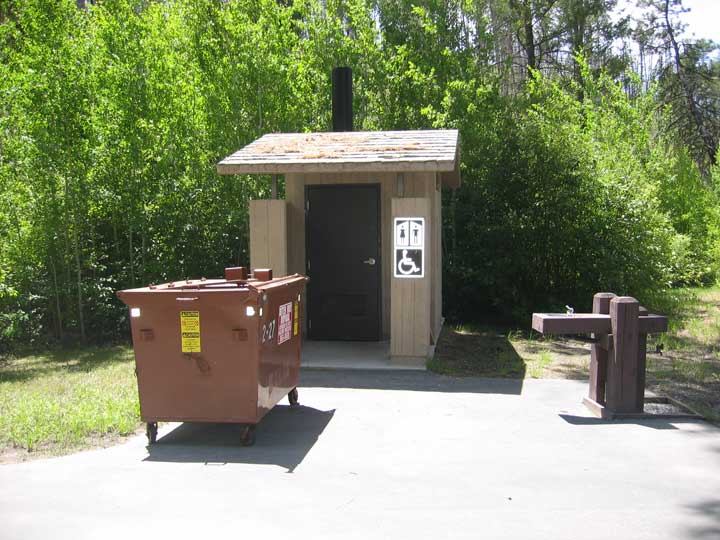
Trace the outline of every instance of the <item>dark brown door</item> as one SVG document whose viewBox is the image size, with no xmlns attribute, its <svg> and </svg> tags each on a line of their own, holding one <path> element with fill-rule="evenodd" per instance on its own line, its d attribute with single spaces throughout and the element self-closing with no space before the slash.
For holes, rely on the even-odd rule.
<svg viewBox="0 0 720 540">
<path fill-rule="evenodd" d="M 379 185 L 370 184 L 366 185 L 346 185 L 306 186 L 306 239 L 307 273 L 311 279 L 308 288 L 308 331 L 310 339 L 327 340 L 379 340 L 381 326 L 380 303 L 380 218 Z"/>
</svg>

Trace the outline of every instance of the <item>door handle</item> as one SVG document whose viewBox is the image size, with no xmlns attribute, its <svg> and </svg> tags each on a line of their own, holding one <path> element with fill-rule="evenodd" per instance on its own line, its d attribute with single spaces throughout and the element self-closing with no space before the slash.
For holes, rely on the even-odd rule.
<svg viewBox="0 0 720 540">
<path fill-rule="evenodd" d="M 363 261 L 363 263 L 367 264 L 372 266 L 376 264 L 376 263 L 375 259 L 371 257 L 366 260 Z"/>
</svg>

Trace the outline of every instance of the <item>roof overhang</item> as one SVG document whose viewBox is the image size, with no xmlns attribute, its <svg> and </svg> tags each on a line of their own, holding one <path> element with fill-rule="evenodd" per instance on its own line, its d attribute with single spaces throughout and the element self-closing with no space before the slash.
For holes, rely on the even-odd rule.
<svg viewBox="0 0 720 540">
<path fill-rule="evenodd" d="M 296 134 L 267 134 L 221 161 L 217 166 L 218 173 L 223 175 L 250 174 L 391 172 L 439 172 L 445 187 L 455 188 L 460 186 L 458 130 L 423 130 L 417 131 L 340 132 Z"/>
</svg>

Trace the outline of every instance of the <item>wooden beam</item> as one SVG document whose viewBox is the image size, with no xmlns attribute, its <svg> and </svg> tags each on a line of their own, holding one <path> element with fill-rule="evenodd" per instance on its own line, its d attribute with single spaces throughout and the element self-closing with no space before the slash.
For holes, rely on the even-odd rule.
<svg viewBox="0 0 720 540">
<path fill-rule="evenodd" d="M 639 317 L 639 331 L 646 334 L 651 333 L 657 333 L 666 332 L 668 328 L 668 318 L 664 316 L 652 314 L 647 314 L 649 315 Z"/>
<path fill-rule="evenodd" d="M 607 407 L 615 413 L 641 413 L 643 409 L 637 410 L 637 395 L 639 320 L 639 302 L 633 297 L 614 297 L 610 303 L 610 316 L 612 323 L 612 330 L 614 341 L 614 354 L 609 357 L 607 378 L 606 401 Z"/>
<path fill-rule="evenodd" d="M 557 335 L 570 334 L 595 333 L 610 333 L 611 323 L 609 315 L 599 314 L 575 314 L 571 315 L 554 313 L 533 313 L 532 328 L 543 334 L 553 334 Z"/>
<path fill-rule="evenodd" d="M 543 334 L 563 335 L 588 333 L 605 334 L 611 333 L 611 324 L 609 315 L 595 314 L 576 314 L 570 315 L 559 313 L 533 313 L 532 328 Z M 668 327 L 667 317 L 653 314 L 638 318 L 638 324 L 639 332 L 646 333 L 656 333 L 665 332 Z"/>
<path fill-rule="evenodd" d="M 215 167 L 219 175 L 250 174 L 276 174 L 299 173 L 331 173 L 344 172 L 351 173 L 374 172 L 453 172 L 455 163 L 451 160 L 429 160 L 425 158 L 416 159 L 410 158 L 399 160 L 382 160 L 375 158 L 348 161 L 338 160 L 310 160 L 270 161 L 250 160 L 234 163 L 230 161 L 220 163 Z"/>
<path fill-rule="evenodd" d="M 600 404 L 605 404 L 605 394 L 607 373 L 608 351 L 609 347 L 598 343 L 591 346 L 591 359 L 589 373 L 589 399 Z M 593 313 L 609 315 L 610 301 L 615 297 L 615 293 L 596 293 L 593 298 Z M 607 338 L 608 334 L 593 334 L 593 337 L 599 340 Z"/>
</svg>

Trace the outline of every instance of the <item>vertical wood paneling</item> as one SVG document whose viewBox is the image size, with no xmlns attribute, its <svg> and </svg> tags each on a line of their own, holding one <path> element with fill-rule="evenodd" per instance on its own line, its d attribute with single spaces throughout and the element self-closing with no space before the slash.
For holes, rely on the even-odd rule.
<svg viewBox="0 0 720 540">
<path fill-rule="evenodd" d="M 289 273 L 306 274 L 305 253 L 305 240 L 304 177 L 300 174 L 285 174 L 285 191 L 287 206 L 287 233 L 288 241 L 287 252 Z M 301 332 L 305 335 L 307 331 L 307 313 L 304 292 L 301 304 Z"/>
<path fill-rule="evenodd" d="M 428 197 L 392 198 L 392 217 L 425 217 L 425 277 L 416 279 L 391 278 L 391 356 L 399 358 L 405 357 L 422 358 L 427 356 L 430 343 L 431 311 L 431 286 L 434 263 L 432 256 L 433 237 L 432 202 Z M 413 185 L 413 193 L 427 190 L 427 178 L 419 177 Z"/>
<path fill-rule="evenodd" d="M 261 201 L 251 200 L 249 204 L 249 214 L 250 236 L 249 242 L 250 254 L 250 267 L 254 268 L 258 267 L 262 268 L 269 260 L 267 246 L 267 206 Z"/>
<path fill-rule="evenodd" d="M 435 341 L 436 342 L 439 336 L 443 321 L 442 312 L 442 203 L 441 196 L 442 192 L 440 182 L 439 173 L 435 173 L 435 179 L 436 187 L 434 191 L 433 202 L 433 260 L 432 265 L 434 277 L 433 278 L 433 292 L 432 296 L 433 326 Z"/>
<path fill-rule="evenodd" d="M 250 260 L 251 268 L 272 268 L 275 276 L 283 276 L 288 273 L 287 256 L 287 217 L 286 200 L 255 200 L 250 202 L 249 210 L 250 224 Z"/>
<path fill-rule="evenodd" d="M 435 271 L 435 293 L 433 296 L 433 302 L 435 305 L 435 335 L 436 341 L 439 336 L 443 321 L 442 310 L 442 271 L 443 267 L 442 248 L 442 184 L 440 180 L 440 173 L 435 173 L 435 215 L 433 218 L 433 233 L 435 236 L 435 255 L 433 263 L 433 268 Z"/>
<path fill-rule="evenodd" d="M 305 274 L 306 270 L 305 265 L 305 222 L 304 199 L 304 179 L 303 175 L 295 174 L 287 174 L 285 178 L 285 189 L 287 205 L 287 209 L 288 265 L 289 273 L 296 273 Z"/>
</svg>

